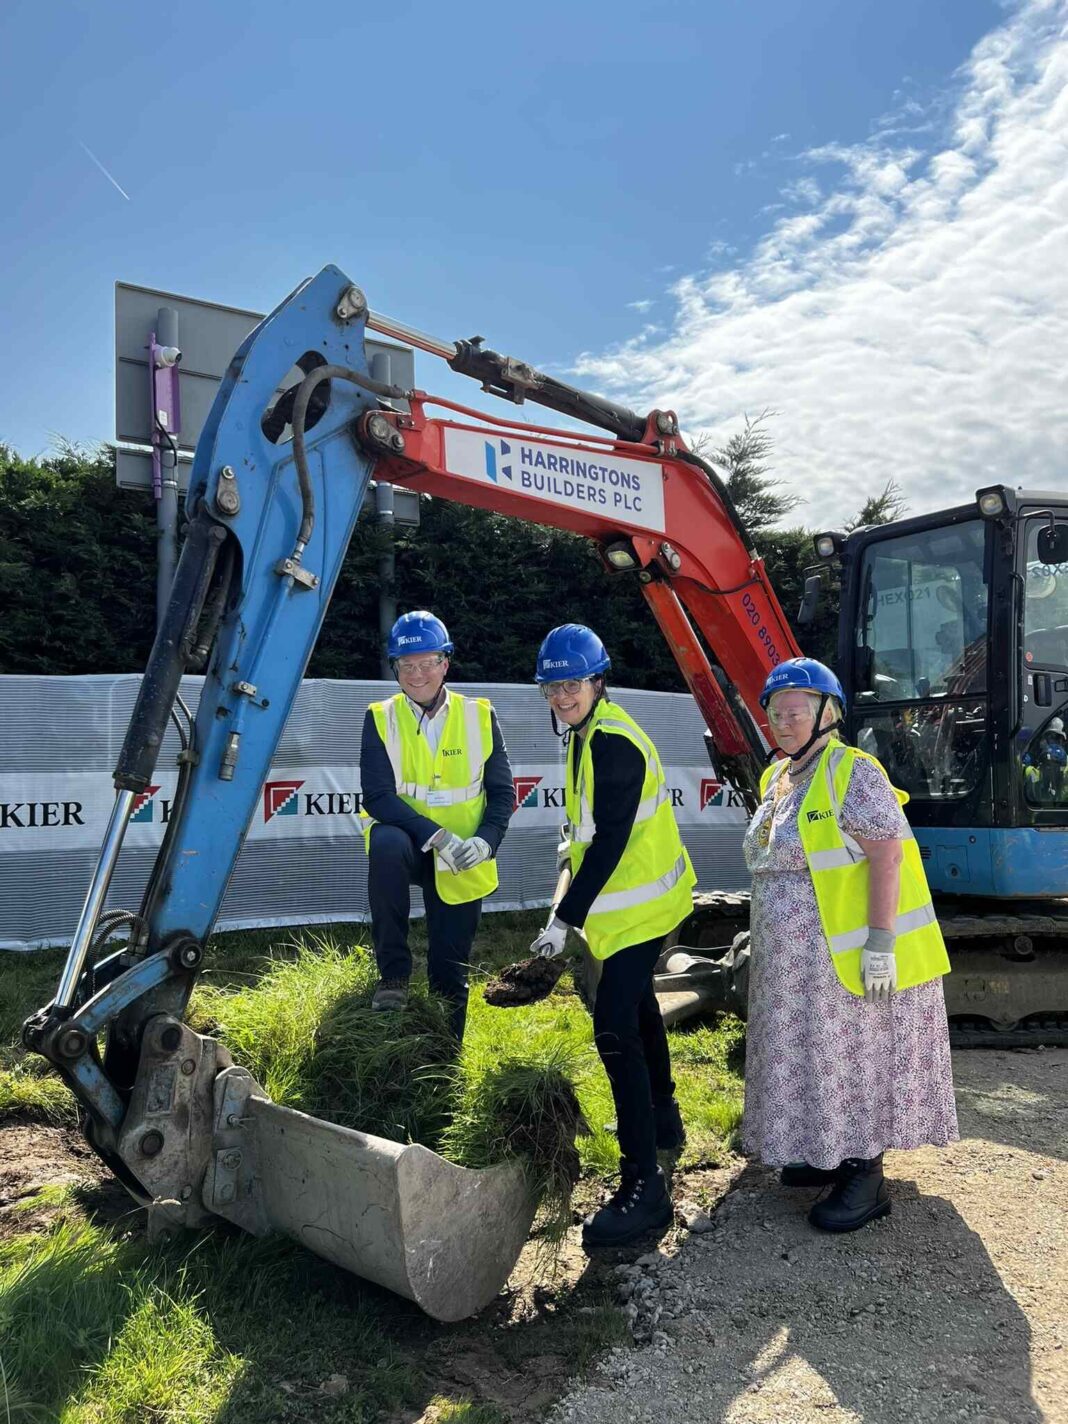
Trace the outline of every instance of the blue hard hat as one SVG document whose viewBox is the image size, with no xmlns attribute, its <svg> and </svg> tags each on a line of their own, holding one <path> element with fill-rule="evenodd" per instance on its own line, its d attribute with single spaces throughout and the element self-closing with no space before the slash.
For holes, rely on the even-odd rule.
<svg viewBox="0 0 1068 1424">
<path fill-rule="evenodd" d="M 831 669 L 817 660 L 805 657 L 787 659 L 777 665 L 768 676 L 759 700 L 762 707 L 767 708 L 770 698 L 777 692 L 787 690 L 798 690 L 835 697 L 845 706 L 845 695 L 839 679 Z"/>
<path fill-rule="evenodd" d="M 537 654 L 535 680 L 539 684 L 587 677 L 610 670 L 610 659 L 600 638 L 588 626 L 571 623 L 555 628 L 545 637 Z"/>
<path fill-rule="evenodd" d="M 416 610 L 404 614 L 394 623 L 389 636 L 387 654 L 390 659 L 413 654 L 437 652 L 449 655 L 453 650 L 453 643 L 449 637 L 447 628 L 438 617 L 426 610 Z"/>
</svg>

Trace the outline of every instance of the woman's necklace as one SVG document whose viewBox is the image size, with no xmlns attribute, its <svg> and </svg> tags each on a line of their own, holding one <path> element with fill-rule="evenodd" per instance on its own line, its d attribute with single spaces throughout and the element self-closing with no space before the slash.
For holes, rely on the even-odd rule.
<svg viewBox="0 0 1068 1424">
<path fill-rule="evenodd" d="M 789 775 L 788 770 L 779 773 L 775 781 L 770 800 L 762 810 L 761 819 L 756 827 L 754 838 L 757 845 L 761 848 L 765 848 L 770 844 L 776 809 L 789 788 Z"/>
</svg>

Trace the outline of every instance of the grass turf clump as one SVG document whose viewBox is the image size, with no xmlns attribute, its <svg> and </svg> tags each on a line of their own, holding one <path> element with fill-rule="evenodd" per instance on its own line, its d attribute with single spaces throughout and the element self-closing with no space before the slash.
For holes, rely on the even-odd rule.
<svg viewBox="0 0 1068 1424">
<path fill-rule="evenodd" d="M 453 1110 L 457 1092 L 457 1044 L 449 1029 L 448 1008 L 415 985 L 403 1014 L 375 1012 L 370 1005 L 370 990 L 341 996 L 328 1006 L 319 1023 L 305 1070 L 305 1097 L 308 1110 L 335 1123 L 400 1142 L 417 1141 L 437 1151 Z"/>
<path fill-rule="evenodd" d="M 581 1170 L 575 1136 L 588 1132 L 573 1081 L 586 1055 L 562 1034 L 549 1034 L 533 1041 L 523 1057 L 496 1057 L 491 1046 L 476 1039 L 461 1059 L 461 1084 L 456 1110 L 443 1138 L 444 1154 L 465 1167 L 481 1168 L 505 1161 L 519 1161 L 541 1209 L 544 1239 L 553 1248 L 561 1242 L 571 1222 L 570 1197 Z"/>
<path fill-rule="evenodd" d="M 195 1002 L 193 1023 L 211 1027 L 276 1101 L 348 1127 L 401 1142 L 418 1141 L 464 1167 L 480 1168 L 520 1160 L 547 1218 L 549 1238 L 559 1239 L 570 1222 L 570 1193 L 581 1169 L 574 1139 L 582 1124 L 582 1113 L 572 1079 L 585 1056 L 562 1031 L 502 1043 L 488 1020 L 477 1010 L 462 1052 L 449 1031 L 449 1007 L 415 984 L 403 1013 L 376 1013 L 369 1004 L 377 975 L 371 956 L 361 947 L 342 949 L 332 939 L 317 937 L 296 946 L 295 957 L 270 962 L 257 985 L 232 992 L 203 990 Z"/>
</svg>

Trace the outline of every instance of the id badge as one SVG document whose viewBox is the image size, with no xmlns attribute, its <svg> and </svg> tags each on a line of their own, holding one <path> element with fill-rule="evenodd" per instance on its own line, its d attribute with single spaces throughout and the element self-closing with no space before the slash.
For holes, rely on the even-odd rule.
<svg viewBox="0 0 1068 1424">
<path fill-rule="evenodd" d="M 426 801 L 426 805 L 433 807 L 444 807 L 452 804 L 452 799 L 450 791 L 436 790 L 431 790 L 427 792 Z"/>
</svg>

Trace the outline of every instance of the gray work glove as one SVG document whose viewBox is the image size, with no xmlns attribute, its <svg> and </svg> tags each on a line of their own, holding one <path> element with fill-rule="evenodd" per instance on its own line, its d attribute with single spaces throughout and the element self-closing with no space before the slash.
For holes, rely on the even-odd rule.
<svg viewBox="0 0 1068 1424">
<path fill-rule="evenodd" d="M 873 927 L 869 927 L 867 940 L 861 952 L 861 973 L 865 1000 L 875 1003 L 888 1003 L 896 988 L 897 981 L 896 962 L 894 947 L 896 936 L 892 931 Z"/>
<path fill-rule="evenodd" d="M 531 944 L 530 949 L 532 955 L 548 958 L 553 958 L 562 953 L 568 931 L 570 927 L 554 915 L 546 926 Z"/>
<path fill-rule="evenodd" d="M 459 870 L 469 870 L 491 858 L 492 850 L 488 842 L 476 835 L 463 841 L 462 845 L 455 857 Z"/>
<path fill-rule="evenodd" d="M 422 851 L 434 850 L 438 864 L 456 875 L 462 867 L 457 859 L 464 844 L 462 839 L 447 829 L 442 827 L 432 835 L 422 847 Z"/>
</svg>

